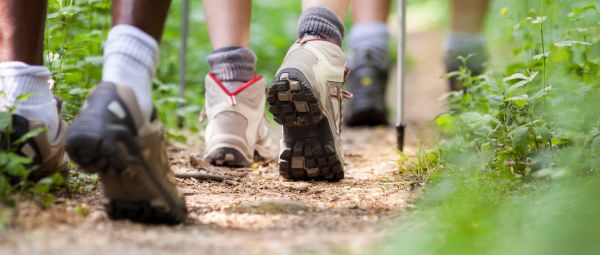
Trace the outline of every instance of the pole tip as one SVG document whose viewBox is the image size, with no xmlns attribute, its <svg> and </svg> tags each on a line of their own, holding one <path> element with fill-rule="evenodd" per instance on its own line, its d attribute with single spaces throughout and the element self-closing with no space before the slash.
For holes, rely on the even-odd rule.
<svg viewBox="0 0 600 255">
<path fill-rule="evenodd" d="M 400 124 L 396 127 L 397 143 L 397 148 L 401 151 L 403 151 L 404 147 L 405 137 L 405 126 L 404 124 Z"/>
</svg>

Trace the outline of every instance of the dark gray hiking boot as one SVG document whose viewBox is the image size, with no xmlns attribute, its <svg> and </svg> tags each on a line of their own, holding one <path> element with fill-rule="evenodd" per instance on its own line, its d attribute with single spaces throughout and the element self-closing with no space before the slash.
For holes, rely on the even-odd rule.
<svg viewBox="0 0 600 255">
<path fill-rule="evenodd" d="M 370 50 L 354 51 L 349 60 L 350 71 L 347 88 L 354 96 L 353 100 L 349 100 L 346 105 L 344 120 L 345 126 L 366 126 L 387 125 L 387 111 L 384 97 L 388 80 L 388 65 L 389 61 L 380 59 L 387 56 L 375 56 Z"/>
<path fill-rule="evenodd" d="M 91 92 L 67 134 L 66 149 L 70 157 L 84 169 L 100 175 L 106 199 L 105 204 L 109 216 L 114 219 L 128 219 L 139 222 L 176 224 L 185 220 L 187 212 L 183 195 L 178 191 L 174 175 L 170 168 L 165 146 L 164 128 L 154 113 L 150 121 L 145 120 L 132 90 L 127 87 L 105 82 L 100 84 Z"/>
</svg>

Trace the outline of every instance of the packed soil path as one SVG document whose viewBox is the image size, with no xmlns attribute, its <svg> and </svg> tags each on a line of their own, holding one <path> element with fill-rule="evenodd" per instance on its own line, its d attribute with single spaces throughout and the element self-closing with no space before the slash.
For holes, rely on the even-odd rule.
<svg viewBox="0 0 600 255">
<path fill-rule="evenodd" d="M 179 186 L 185 195 L 190 213 L 189 221 L 179 226 L 150 226 L 124 221 L 112 221 L 107 218 L 101 205 L 102 193 L 101 186 L 86 192 L 72 192 L 59 195 L 55 204 L 45 208 L 25 198 L 10 212 L 8 225 L 0 233 L 0 254 L 239 254 L 327 254 L 337 252 L 363 253 L 385 236 L 388 223 L 409 206 L 415 195 L 413 181 L 399 174 L 394 129 L 388 126 L 369 129 L 344 129 L 344 139 L 346 160 L 346 179 L 336 183 L 318 182 L 292 182 L 282 179 L 278 174 L 276 163 L 272 162 L 246 169 L 233 170 L 207 167 L 210 172 L 224 173 L 233 178 L 227 182 L 201 181 L 194 179 L 178 179 Z M 406 153 L 413 156 L 418 145 L 431 141 L 432 132 L 428 132 L 429 121 L 444 108 L 439 98 L 446 89 L 440 53 L 441 33 L 417 33 L 410 35 L 408 46 L 414 64 L 410 67 L 407 79 L 407 119 L 409 123 Z M 207 168 L 198 160 L 202 150 L 199 137 L 193 137 L 188 145 L 173 144 L 169 150 L 175 172 L 184 172 L 196 168 Z M 274 126 L 273 132 L 276 137 L 281 129 Z"/>
</svg>

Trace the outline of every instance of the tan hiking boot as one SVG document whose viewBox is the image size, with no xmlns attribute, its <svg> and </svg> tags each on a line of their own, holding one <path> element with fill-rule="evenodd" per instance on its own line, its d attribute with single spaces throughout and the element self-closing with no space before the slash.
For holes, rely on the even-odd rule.
<svg viewBox="0 0 600 255">
<path fill-rule="evenodd" d="M 265 82 L 263 76 L 258 76 L 242 85 L 235 91 L 229 91 L 213 74 L 206 75 L 205 90 L 205 107 L 204 111 L 208 120 L 205 137 L 206 146 L 204 159 L 214 165 L 234 167 L 245 167 L 251 165 L 255 160 L 255 155 L 261 158 L 267 159 L 271 158 L 270 151 L 271 143 L 269 137 L 269 131 L 264 117 L 265 99 Z"/>
<path fill-rule="evenodd" d="M 46 131 L 43 131 L 19 144 L 13 143 L 30 132 L 46 127 L 42 122 L 35 120 L 29 120 L 17 114 L 12 114 L 12 121 L 10 133 L 3 132 L 1 136 L 0 150 L 5 151 L 10 149 L 20 155 L 31 158 L 32 162 L 27 166 L 32 168 L 33 170 L 28 177 L 31 180 L 37 180 L 51 175 L 56 172 L 60 172 L 63 177 L 67 178 L 69 169 L 69 160 L 64 149 L 64 143 L 67 131 L 67 124 L 60 118 L 57 135 L 52 139 L 49 139 Z M 60 101 L 57 100 L 58 110 L 60 113 Z"/>
<path fill-rule="evenodd" d="M 177 224 L 185 220 L 187 214 L 183 195 L 177 189 L 174 175 L 170 168 L 165 146 L 164 128 L 155 113 L 150 121 L 145 120 L 132 90 L 127 87 L 105 82 L 98 85 L 88 97 L 81 111 L 69 130 L 67 135 L 66 148 L 72 160 L 79 164 L 82 168 L 100 175 L 106 199 L 105 206 L 110 217 L 114 219 L 128 219 L 141 222 Z"/>
<path fill-rule="evenodd" d="M 284 178 L 293 179 L 321 179 L 336 181 L 344 178 L 342 145 L 340 137 L 342 116 L 341 102 L 343 98 L 351 98 L 351 94 L 342 89 L 347 71 L 345 55 L 339 46 L 331 42 L 320 39 L 297 40 L 289 50 L 269 90 L 267 98 L 269 109 L 277 122 L 283 126 L 283 138 L 281 142 L 280 165 L 280 173 Z"/>
</svg>

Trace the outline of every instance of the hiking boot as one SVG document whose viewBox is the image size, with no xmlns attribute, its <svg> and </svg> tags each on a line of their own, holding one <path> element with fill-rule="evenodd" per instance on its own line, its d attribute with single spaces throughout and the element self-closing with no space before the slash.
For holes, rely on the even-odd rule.
<svg viewBox="0 0 600 255">
<path fill-rule="evenodd" d="M 299 180 L 308 179 L 322 179 L 336 182 L 344 177 L 342 147 L 340 138 L 342 117 L 342 98 L 350 98 L 352 94 L 342 89 L 347 71 L 346 66 L 345 56 L 340 47 L 333 43 L 322 39 L 309 39 L 307 40 L 298 40 L 289 50 L 268 92 L 267 98 L 269 109 L 277 123 L 283 125 L 283 137 L 281 141 L 279 165 L 280 174 L 287 179 Z"/>
<path fill-rule="evenodd" d="M 165 146 L 164 128 L 154 112 L 150 122 L 145 120 L 132 90 L 124 86 L 118 86 L 112 83 L 104 82 L 96 87 L 87 98 L 81 111 L 73 123 L 67 134 L 66 149 L 70 157 L 86 171 L 99 174 L 106 199 L 105 206 L 109 216 L 113 219 L 128 219 L 139 222 L 176 224 L 182 222 L 186 217 L 186 210 L 184 198 L 177 188 L 174 175 L 170 168 Z"/>
<path fill-rule="evenodd" d="M 32 159 L 32 162 L 25 166 L 34 170 L 27 176 L 31 180 L 36 181 L 58 172 L 67 180 L 69 168 L 69 160 L 64 149 L 64 143 L 68 126 L 61 118 L 59 124 L 57 135 L 52 139 L 48 139 L 47 131 L 43 131 L 19 144 L 13 143 L 29 133 L 46 127 L 41 121 L 35 120 L 30 120 L 22 116 L 13 113 L 10 132 L 2 132 L 0 140 L 0 151 L 4 151 L 11 150 L 19 155 Z M 61 102 L 57 100 L 58 113 L 60 111 Z"/>
<path fill-rule="evenodd" d="M 205 137 L 206 146 L 204 160 L 209 163 L 217 166 L 240 167 L 247 167 L 260 158 L 265 159 L 269 158 L 271 144 L 269 137 L 269 131 L 264 117 L 265 99 L 265 82 L 263 76 L 258 76 L 242 85 L 236 90 L 231 93 L 211 72 L 205 78 L 205 108 L 203 112 L 208 120 Z"/>
<path fill-rule="evenodd" d="M 385 92 L 388 80 L 388 61 L 381 59 L 387 56 L 376 56 L 369 50 L 354 52 L 350 60 L 351 71 L 348 77 L 348 90 L 354 95 L 354 99 L 347 102 L 344 118 L 345 125 L 350 126 L 366 126 L 387 125 L 387 111 L 385 103 Z"/>
</svg>

